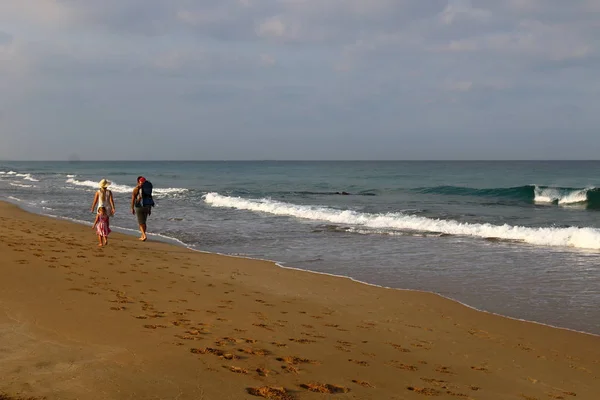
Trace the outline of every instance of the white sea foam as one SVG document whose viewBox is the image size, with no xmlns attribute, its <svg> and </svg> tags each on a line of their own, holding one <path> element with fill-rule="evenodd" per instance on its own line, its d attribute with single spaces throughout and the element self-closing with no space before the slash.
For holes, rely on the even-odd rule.
<svg viewBox="0 0 600 400">
<path fill-rule="evenodd" d="M 8 199 L 14 200 L 15 201 L 22 202 L 22 200 L 18 198 L 12 196 L 8 196 Z"/>
<path fill-rule="evenodd" d="M 17 177 L 21 178 L 24 180 L 26 180 L 34 182 L 38 182 L 40 181 L 34 178 L 33 178 L 31 174 L 26 174 L 13 171 L 12 170 L 7 172 L 5 171 L 0 171 L 0 175 L 5 175 Z"/>
<path fill-rule="evenodd" d="M 30 188 L 35 186 L 33 185 L 21 184 L 19 183 L 10 182 L 9 184 L 12 186 L 24 188 Z"/>
<path fill-rule="evenodd" d="M 175 195 L 183 193 L 188 191 L 188 189 L 182 188 L 153 188 L 153 195 L 164 196 Z M 77 186 L 87 187 L 95 189 L 99 188 L 98 187 L 98 182 L 86 180 L 84 181 L 79 181 L 73 178 L 68 178 L 65 183 L 71 184 Z M 134 188 L 134 186 L 121 185 L 116 183 L 113 181 L 108 189 L 116 193 L 130 193 Z"/>
<path fill-rule="evenodd" d="M 348 232 L 361 234 L 366 235 L 370 235 L 377 234 L 381 235 L 400 236 L 408 236 L 431 237 L 439 237 L 443 235 L 442 233 L 436 232 L 408 231 L 410 232 L 395 231 L 388 229 L 366 229 L 354 228 L 350 228 L 346 230 Z"/>
<path fill-rule="evenodd" d="M 589 188 L 567 191 L 563 189 L 551 187 L 541 187 L 535 186 L 534 191 L 535 196 L 534 198 L 534 202 L 539 203 L 556 203 L 560 205 L 565 205 L 583 203 L 587 201 L 587 194 L 589 190 L 594 188 Z"/>
<path fill-rule="evenodd" d="M 570 247 L 586 249 L 600 249 L 600 230 L 593 228 L 579 228 L 575 227 L 565 228 L 546 227 L 538 228 L 520 226 L 465 223 L 452 220 L 435 219 L 401 213 L 387 213 L 383 214 L 363 213 L 347 210 L 341 210 L 325 207 L 290 204 L 269 199 L 245 199 L 237 197 L 222 196 L 217 193 L 209 193 L 203 197 L 205 202 L 212 206 L 269 213 L 274 215 L 287 216 L 318 221 L 352 225 L 356 228 L 362 228 L 386 230 L 407 230 L 484 238 L 494 238 L 515 241 L 521 241 L 532 245 Z"/>
<path fill-rule="evenodd" d="M 35 182 L 36 182 L 40 181 L 36 179 L 31 176 L 31 174 L 16 173 L 15 176 L 23 178 L 23 180 L 27 180 Z"/>
</svg>

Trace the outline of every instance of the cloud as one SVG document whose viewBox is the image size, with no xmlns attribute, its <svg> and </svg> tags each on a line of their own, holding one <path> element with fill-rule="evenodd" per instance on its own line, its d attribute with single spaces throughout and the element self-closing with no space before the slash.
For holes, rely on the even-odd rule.
<svg viewBox="0 0 600 400">
<path fill-rule="evenodd" d="M 144 132 L 174 157 L 185 151 L 188 158 L 218 155 L 210 149 L 212 144 L 220 149 L 219 157 L 227 158 L 226 147 L 239 142 L 247 149 L 264 149 L 274 143 L 273 136 L 281 135 L 281 143 L 308 134 L 305 148 L 319 147 L 321 154 L 358 153 L 368 145 L 365 132 L 374 135 L 383 148 L 403 148 L 412 157 L 410 143 L 420 141 L 424 150 L 426 139 L 458 132 L 467 136 L 501 130 L 539 133 L 553 128 L 552 110 L 569 110 L 568 117 L 560 120 L 564 129 L 569 120 L 582 136 L 600 123 L 595 107 L 600 89 L 597 73 L 600 67 L 600 26 L 597 1 L 529 0 L 433 0 L 425 1 L 411 0 L 89 0 L 67 1 L 43 0 L 7 0 L 0 2 L 0 78 L 2 125 L 0 136 L 28 134 L 32 143 L 53 150 L 54 139 L 86 158 L 85 136 L 100 133 L 128 143 L 136 132 Z M 272 149 L 273 156 L 304 158 L 302 154 L 280 146 Z M 0 150 L 0 158 L 13 151 L 8 146 Z M 207 153 L 192 153 L 193 143 Z M 355 142 L 338 140 L 346 135 L 355 138 Z M 256 144 L 242 136 L 250 131 Z M 164 131 L 169 132 L 169 140 L 161 138 Z M 435 152 L 423 157 L 435 158 Z"/>
<path fill-rule="evenodd" d="M 473 82 L 469 81 L 451 81 L 453 82 L 448 82 L 445 86 L 447 90 L 452 91 L 462 92 L 466 92 L 472 89 L 473 85 Z"/>
<path fill-rule="evenodd" d="M 289 32 L 289 27 L 287 27 L 280 17 L 275 16 L 268 18 L 259 24 L 256 31 L 257 35 L 263 37 L 276 37 L 274 38 L 283 37 L 286 33 L 286 28 Z"/>
<path fill-rule="evenodd" d="M 440 17 L 443 22 L 448 25 L 458 22 L 461 20 L 471 20 L 479 22 L 486 22 L 490 19 L 492 14 L 489 10 L 474 8 L 471 6 L 471 2 L 467 0 L 455 0 L 449 2 L 445 9 L 441 13 Z"/>
<path fill-rule="evenodd" d="M 5 0 L 0 3 L 0 20 L 11 25 L 34 25 L 52 27 L 57 27 L 64 22 L 70 17 L 68 7 L 61 2 L 53 0 Z"/>
<path fill-rule="evenodd" d="M 525 20 L 520 22 L 517 28 L 512 31 L 486 34 L 481 36 L 454 40 L 438 49 L 443 51 L 458 52 L 475 52 L 479 51 L 494 52 L 498 54 L 510 53 L 534 57 L 541 57 L 551 60 L 558 61 L 573 58 L 580 58 L 588 56 L 594 51 L 596 46 L 574 31 L 569 26 L 561 25 L 550 25 L 534 20 Z"/>
<path fill-rule="evenodd" d="M 266 66 L 272 66 L 276 64 L 276 58 L 269 54 L 261 54 L 260 57 L 260 61 L 261 65 Z"/>
</svg>

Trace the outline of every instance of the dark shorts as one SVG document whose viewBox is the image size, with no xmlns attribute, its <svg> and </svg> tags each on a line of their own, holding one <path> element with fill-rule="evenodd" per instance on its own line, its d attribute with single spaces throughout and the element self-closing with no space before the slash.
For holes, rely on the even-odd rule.
<svg viewBox="0 0 600 400">
<path fill-rule="evenodd" d="M 135 207 L 135 212 L 139 226 L 140 225 L 146 224 L 147 218 L 149 214 L 150 216 L 150 207 L 146 206 L 147 207 Z"/>
</svg>

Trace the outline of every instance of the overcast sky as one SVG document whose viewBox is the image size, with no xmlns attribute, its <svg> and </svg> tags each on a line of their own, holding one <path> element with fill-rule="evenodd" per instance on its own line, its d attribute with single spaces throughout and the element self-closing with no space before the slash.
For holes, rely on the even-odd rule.
<svg viewBox="0 0 600 400">
<path fill-rule="evenodd" d="M 0 0 L 0 159 L 221 159 L 600 159 L 600 0 L 113 0 Z"/>
</svg>

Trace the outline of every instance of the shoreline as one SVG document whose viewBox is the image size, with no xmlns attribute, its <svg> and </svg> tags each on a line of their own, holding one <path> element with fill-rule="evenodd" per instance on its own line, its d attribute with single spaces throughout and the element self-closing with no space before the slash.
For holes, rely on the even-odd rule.
<svg viewBox="0 0 600 400">
<path fill-rule="evenodd" d="M 480 400 L 571 398 L 593 399 L 600 390 L 600 337 L 480 312 L 430 292 L 382 288 L 335 276 L 278 266 L 273 262 L 201 252 L 161 242 L 140 242 L 130 235 L 114 233 L 107 248 L 98 248 L 93 230 L 84 225 L 30 213 L 14 205 L 0 202 L 0 252 L 4 261 L 0 267 L 0 374 L 0 396 L 57 399 L 255 399 L 254 390 L 273 393 L 275 399 L 319 399 L 328 393 L 347 399 L 423 399 L 423 395 Z"/>
<path fill-rule="evenodd" d="M 510 316 L 478 308 L 469 304 L 434 291 L 391 287 L 376 284 L 359 280 L 349 276 L 333 274 L 295 267 L 283 265 L 280 261 L 275 260 L 258 258 L 208 251 L 195 248 L 178 239 L 164 235 L 155 233 L 148 233 L 148 236 L 158 238 L 157 241 L 163 243 L 178 246 L 186 249 L 204 254 L 212 254 L 227 257 L 232 257 L 242 259 L 261 261 L 272 263 L 281 268 L 340 278 L 344 278 L 357 283 L 384 289 L 403 291 L 409 291 L 434 294 L 442 298 L 456 303 L 476 311 L 512 320 L 530 323 L 557 329 L 599 337 L 600 333 L 589 332 L 532 320 Z M 26 212 L 42 216 L 65 221 L 82 225 L 92 225 L 89 222 L 72 218 L 36 212 L 32 206 L 30 210 L 18 203 L 13 203 L 7 200 L 6 203 L 14 205 Z M 130 236 L 136 236 L 139 231 L 133 229 L 120 227 L 116 226 L 114 231 Z M 14 198 L 12 200 L 21 201 Z"/>
</svg>

